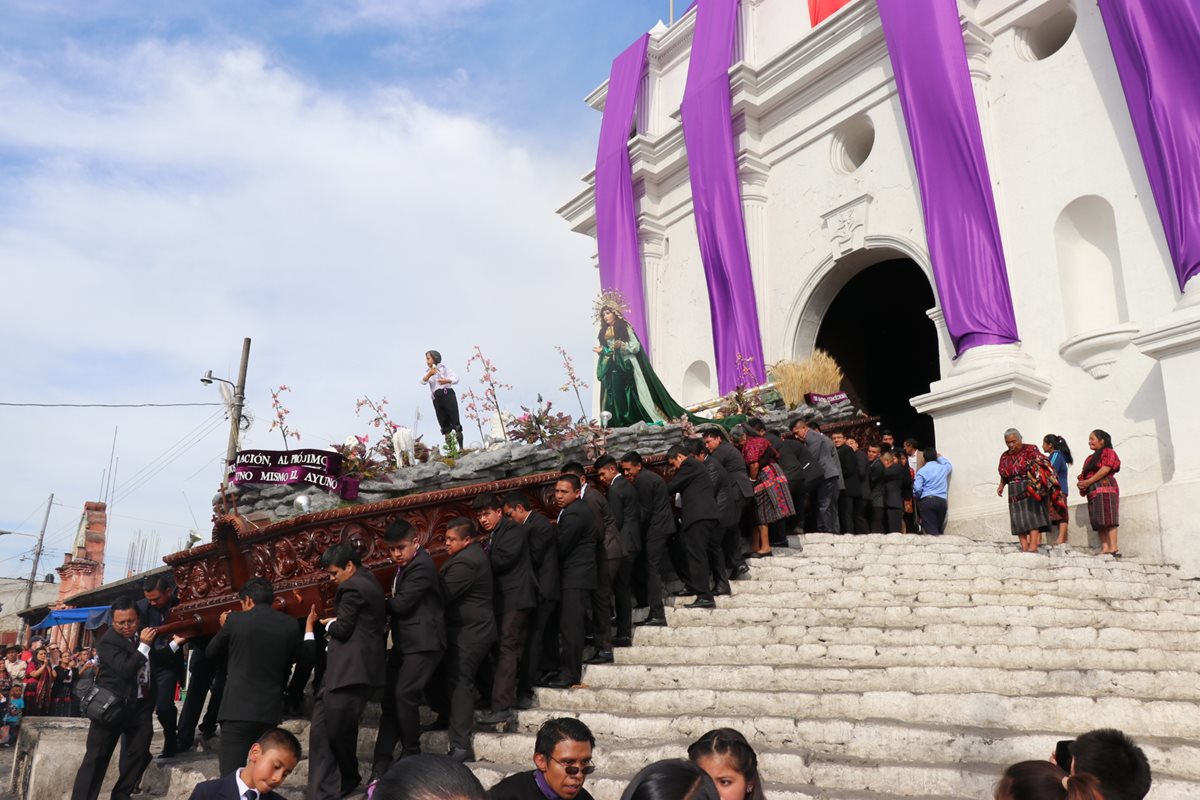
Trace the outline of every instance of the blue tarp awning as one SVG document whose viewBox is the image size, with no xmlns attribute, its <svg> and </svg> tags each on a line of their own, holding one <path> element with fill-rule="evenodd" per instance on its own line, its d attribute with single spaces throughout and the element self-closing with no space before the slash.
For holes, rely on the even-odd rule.
<svg viewBox="0 0 1200 800">
<path fill-rule="evenodd" d="M 86 630 L 93 630 L 101 626 L 111 624 L 111 606 L 101 606 L 97 607 L 53 610 L 37 625 L 32 626 L 31 630 L 41 630 L 60 625 L 83 623 Z"/>
</svg>

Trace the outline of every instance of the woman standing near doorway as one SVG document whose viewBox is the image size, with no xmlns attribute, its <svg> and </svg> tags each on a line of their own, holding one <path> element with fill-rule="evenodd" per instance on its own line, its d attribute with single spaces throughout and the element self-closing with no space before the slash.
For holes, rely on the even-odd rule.
<svg viewBox="0 0 1200 800">
<path fill-rule="evenodd" d="M 1064 438 L 1055 434 L 1047 434 L 1043 440 L 1042 447 L 1056 473 L 1059 485 L 1065 496 L 1068 489 L 1068 468 L 1073 462 L 1071 451 Z M 1067 513 L 1055 514 L 1055 508 L 1050 508 L 1050 521 L 1052 525 L 1056 524 L 1059 529 L 1055 545 L 1064 546 L 1068 544 L 1068 526 L 1069 518 Z"/>
<path fill-rule="evenodd" d="M 1091 432 L 1088 442 L 1093 453 L 1084 463 L 1077 485 L 1081 495 L 1087 497 L 1091 528 L 1097 532 L 1101 545 L 1101 554 L 1109 554 L 1117 558 L 1121 556 L 1117 541 L 1119 521 L 1119 488 L 1114 475 L 1120 470 L 1121 462 L 1112 446 L 1111 437 L 1107 432 L 1098 429 Z"/>
</svg>

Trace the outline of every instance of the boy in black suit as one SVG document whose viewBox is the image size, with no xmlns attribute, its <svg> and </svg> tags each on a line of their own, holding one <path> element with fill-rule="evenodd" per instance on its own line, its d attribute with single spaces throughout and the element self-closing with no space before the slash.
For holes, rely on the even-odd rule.
<svg viewBox="0 0 1200 800">
<path fill-rule="evenodd" d="M 315 703 L 310 730 L 308 800 L 338 800 L 355 790 L 361 782 L 357 754 L 359 724 L 370 693 L 385 684 L 385 601 L 382 588 L 372 573 L 363 568 L 357 551 L 347 542 L 329 547 L 321 556 L 320 565 L 336 581 L 335 617 L 323 621 L 329 641 L 321 690 Z"/>
<path fill-rule="evenodd" d="M 128 800 L 137 787 L 143 773 L 151 760 L 150 745 L 153 732 L 152 721 L 155 699 L 149 676 L 149 659 L 156 632 L 155 628 L 139 628 L 139 613 L 129 597 L 119 597 L 112 604 L 112 624 L 96 646 L 99 669 L 95 685 L 108 690 L 124 701 L 126 712 L 119 722 L 109 725 L 92 721 L 88 730 L 85 755 L 74 782 L 71 800 L 97 800 L 110 760 L 118 742 L 121 746 L 118 780 L 112 791 L 112 800 Z M 173 638 L 177 645 L 182 643 L 182 636 Z"/>
<path fill-rule="evenodd" d="M 471 742 L 476 676 L 483 661 L 497 637 L 493 598 L 494 586 L 488 555 L 474 542 L 475 526 L 469 518 L 457 517 L 448 524 L 444 540 L 449 556 L 442 566 L 440 575 L 445 605 L 447 648 L 442 667 L 443 693 L 437 705 L 440 718 L 448 721 L 449 757 L 461 762 L 474 761 L 474 755 Z"/>
<path fill-rule="evenodd" d="M 529 617 L 537 601 L 537 591 L 526 533 L 520 526 L 504 516 L 500 500 L 493 494 L 484 494 L 475 498 L 472 505 L 479 525 L 489 536 L 486 546 L 494 581 L 494 601 L 498 630 L 498 639 L 492 671 L 491 711 L 480 715 L 479 722 L 490 725 L 510 721 L 513 717 L 517 691 L 519 659 L 524 649 Z"/>
<path fill-rule="evenodd" d="M 577 476 L 563 473 L 555 484 L 555 498 L 560 510 L 557 522 L 557 547 L 560 565 L 561 595 L 559 626 L 561 641 L 561 675 L 547 685 L 551 688 L 567 688 L 581 683 L 583 666 L 582 658 L 585 639 L 586 610 L 590 605 L 590 597 L 596 586 L 596 556 L 597 526 L 593 515 L 580 498 L 581 482 Z"/>
<path fill-rule="evenodd" d="M 690 591 L 697 598 L 687 607 L 698 608 L 714 608 L 708 553 L 710 546 L 719 550 L 720 542 L 718 525 L 720 517 L 712 482 L 704 465 L 681 445 L 675 445 L 668 450 L 667 459 L 677 471 L 668 485 L 668 495 L 680 495 L 682 532 L 681 537 L 687 556 L 687 581 Z"/>
<path fill-rule="evenodd" d="M 644 544 L 645 571 L 644 582 L 645 595 L 650 609 L 648 617 L 639 625 L 666 626 L 661 573 L 661 561 L 668 541 L 675 532 L 675 521 L 668 496 L 666 482 L 657 473 L 643 468 L 643 463 L 639 453 L 632 451 L 621 457 L 620 464 L 625 477 L 633 484 L 641 506 L 642 540 Z"/>
<path fill-rule="evenodd" d="M 373 761 L 373 777 L 381 777 L 392 764 L 397 739 L 402 747 L 402 757 L 421 753 L 419 709 L 423 695 L 445 651 L 446 639 L 442 596 L 436 567 L 430 554 L 419 545 L 419 532 L 403 519 L 398 519 L 389 525 L 384 535 L 384 542 L 397 566 L 387 610 L 391 629 L 392 647 L 388 652 L 385 690 L 381 704 L 382 712 Z"/>
<path fill-rule="evenodd" d="M 600 480 L 608 487 L 607 502 L 614 524 L 621 539 L 625 554 L 617 570 L 612 576 L 612 588 L 616 613 L 616 634 L 612 641 L 614 647 L 631 647 L 632 627 L 633 585 L 634 565 L 642 548 L 641 517 L 641 508 L 636 490 L 621 472 L 618 464 L 612 456 L 604 455 L 597 459 L 594 465 Z"/>
<path fill-rule="evenodd" d="M 529 497 L 515 491 L 504 498 L 504 513 L 525 532 L 537 589 L 537 605 L 532 613 L 521 663 L 518 687 L 517 708 L 526 709 L 532 707 L 534 682 L 551 667 L 542 665 L 547 661 L 557 662 L 557 627 L 552 623 L 557 614 L 560 592 L 559 567 L 555 531 L 549 520 L 541 512 L 535 511 Z"/>
<path fill-rule="evenodd" d="M 253 743 L 283 719 L 283 696 L 292 665 L 298 659 L 301 647 L 314 648 L 314 628 L 317 615 L 315 607 L 309 612 L 303 641 L 291 616 L 272 608 L 274 593 L 271 583 L 263 577 L 250 579 L 238 592 L 241 612 L 221 614 L 221 628 L 208 644 L 204 656 L 214 663 L 226 663 L 228 680 L 217 716 L 221 726 L 219 761 L 221 775 L 228 775 L 245 765 L 246 756 Z"/>
<path fill-rule="evenodd" d="M 264 733 L 242 757 L 247 766 L 218 778 L 197 784 L 188 800 L 285 800 L 273 790 L 282 784 L 295 768 L 302 756 L 300 743 L 292 733 L 280 728 L 271 728 Z"/>
</svg>

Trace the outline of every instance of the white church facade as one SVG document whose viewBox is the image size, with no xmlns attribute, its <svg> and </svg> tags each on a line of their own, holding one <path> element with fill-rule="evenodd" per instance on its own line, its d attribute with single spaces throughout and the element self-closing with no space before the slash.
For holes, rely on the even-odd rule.
<svg viewBox="0 0 1200 800">
<path fill-rule="evenodd" d="M 815 28 L 800 0 L 741 0 L 730 81 L 737 169 L 764 361 L 805 358 L 818 345 L 836 356 L 872 414 L 882 414 L 899 434 L 930 440 L 955 464 L 950 500 L 950 532 L 997 539 L 1010 535 L 1006 501 L 996 493 L 1004 430 L 1015 426 L 1033 444 L 1052 431 L 1067 438 L 1077 456 L 1072 481 L 1086 455 L 1089 430 L 1107 430 L 1121 459 L 1121 546 L 1127 554 L 1167 558 L 1200 574 L 1200 448 L 1200 279 L 1181 292 L 1100 11 L 1093 0 L 959 0 L 960 20 L 994 197 L 1020 343 L 974 347 L 956 358 L 935 287 L 916 172 L 876 0 L 853 0 Z M 629 145 L 651 360 L 669 392 L 686 405 L 718 394 L 709 299 L 699 245 L 680 111 L 696 19 L 694 8 L 672 25 L 652 32 Z M 596 236 L 594 173 L 584 177 L 589 185 L 559 211 L 575 231 Z M 1088 542 L 1086 504 L 1071 491 L 1071 543 Z M 607 82 L 586 99 L 593 108 L 605 108 Z"/>
</svg>

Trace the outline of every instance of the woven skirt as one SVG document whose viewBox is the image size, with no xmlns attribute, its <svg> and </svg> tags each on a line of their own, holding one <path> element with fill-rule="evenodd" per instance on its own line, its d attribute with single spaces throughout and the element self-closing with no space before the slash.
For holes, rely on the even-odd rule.
<svg viewBox="0 0 1200 800">
<path fill-rule="evenodd" d="M 1119 526 L 1119 494 L 1114 492 L 1097 492 L 1088 496 L 1088 511 L 1091 528 L 1097 531 L 1103 528 L 1115 527 Z"/>
<path fill-rule="evenodd" d="M 1011 533 L 1016 536 L 1025 535 L 1034 530 L 1048 530 L 1050 524 L 1049 515 L 1044 501 L 1039 501 L 1027 496 L 1009 504 L 1011 528 Z"/>
</svg>

